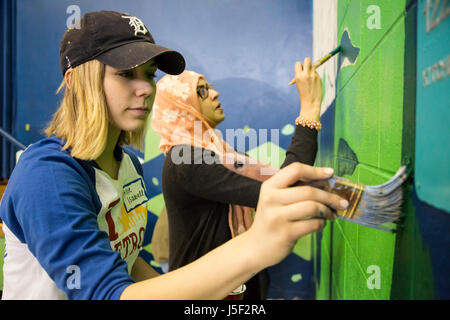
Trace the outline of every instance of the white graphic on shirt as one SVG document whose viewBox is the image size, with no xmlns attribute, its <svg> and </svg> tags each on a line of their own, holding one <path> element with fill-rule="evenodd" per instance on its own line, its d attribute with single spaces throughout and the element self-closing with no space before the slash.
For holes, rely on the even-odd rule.
<svg viewBox="0 0 450 320">
<path fill-rule="evenodd" d="M 138 18 L 133 16 L 122 16 L 122 18 L 126 18 L 131 20 L 129 20 L 129 25 L 133 27 L 135 32 L 135 36 L 137 36 L 139 34 L 145 35 L 147 33 L 147 29 L 146 28 L 142 21 Z"/>
<path fill-rule="evenodd" d="M 100 229 L 108 233 L 111 248 L 115 251 L 120 253 L 122 259 L 128 262 L 129 273 L 142 247 L 147 223 L 147 207 L 148 197 L 142 177 L 137 172 L 129 156 L 124 152 L 117 180 L 111 179 L 109 175 L 99 169 L 95 169 L 96 174 L 95 176 L 96 188 L 102 207 L 97 216 L 97 221 Z"/>
</svg>

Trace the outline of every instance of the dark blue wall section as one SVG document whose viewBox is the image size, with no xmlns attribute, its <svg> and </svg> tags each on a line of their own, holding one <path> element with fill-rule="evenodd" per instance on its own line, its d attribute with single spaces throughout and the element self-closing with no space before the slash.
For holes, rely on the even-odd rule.
<svg viewBox="0 0 450 320">
<path fill-rule="evenodd" d="M 62 79 L 59 67 L 59 41 L 73 12 L 66 12 L 70 5 L 78 5 L 82 16 L 85 12 L 106 9 L 126 12 L 140 17 L 152 33 L 157 43 L 179 50 L 186 58 L 188 68 L 203 74 L 214 84 L 220 93 L 227 119 L 220 129 L 231 128 L 240 128 L 246 125 L 252 128 L 280 128 L 296 119 L 299 106 L 296 88 L 286 86 L 294 74 L 293 67 L 296 60 L 302 60 L 312 52 L 311 15 L 311 4 L 309 0 L 298 1 L 254 0 L 241 1 L 237 0 L 218 1 L 198 0 L 160 0 L 127 2 L 114 0 L 83 1 L 63 0 L 19 0 L 17 4 L 17 119 L 15 126 L 17 137 L 27 145 L 43 137 L 42 130 L 56 109 L 60 99 L 55 93 Z M 287 147 L 290 141 L 289 137 L 280 136 L 280 146 Z"/>
<path fill-rule="evenodd" d="M 9 0 L 3 0 L 0 5 L 0 41 L 2 48 L 0 55 L 0 127 L 3 133 L 9 136 L 14 136 L 15 105 L 15 73 L 13 67 L 15 64 L 16 55 L 15 48 L 15 34 L 16 30 L 15 15 L 15 1 Z M 8 179 L 15 163 L 15 153 L 19 148 L 4 137 L 0 137 L 0 180 L 4 180 Z"/>
</svg>

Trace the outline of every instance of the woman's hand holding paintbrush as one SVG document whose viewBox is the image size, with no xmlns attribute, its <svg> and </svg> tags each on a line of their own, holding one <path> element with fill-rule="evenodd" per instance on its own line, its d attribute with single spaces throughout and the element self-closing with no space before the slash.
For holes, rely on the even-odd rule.
<svg viewBox="0 0 450 320">
<path fill-rule="evenodd" d="M 320 111 L 322 98 L 323 94 L 321 77 L 315 70 L 315 69 L 311 64 L 311 58 L 305 58 L 303 66 L 301 62 L 296 62 L 295 67 L 295 76 L 294 81 L 297 85 L 297 87 L 301 104 L 301 110 L 299 116 L 311 121 L 318 121 L 320 117 Z"/>
<path fill-rule="evenodd" d="M 341 51 L 341 45 L 318 61 L 311 65 L 311 58 L 305 58 L 303 66 L 300 62 L 296 62 L 295 67 L 295 78 L 288 84 L 290 85 L 296 83 L 301 103 L 301 111 L 299 116 L 296 121 L 297 124 L 305 125 L 313 129 L 320 130 L 322 125 L 319 123 L 321 103 L 323 94 L 322 87 L 322 83 L 320 75 L 316 72 L 316 68 L 324 63 L 337 53 Z"/>
</svg>

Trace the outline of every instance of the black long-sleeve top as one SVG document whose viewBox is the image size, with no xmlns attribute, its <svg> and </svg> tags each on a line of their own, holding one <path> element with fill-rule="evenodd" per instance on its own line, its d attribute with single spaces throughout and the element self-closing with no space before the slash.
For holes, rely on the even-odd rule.
<svg viewBox="0 0 450 320">
<path fill-rule="evenodd" d="M 169 269 L 174 270 L 195 260 L 231 239 L 231 234 L 228 224 L 229 203 L 256 208 L 262 182 L 237 174 L 217 162 L 213 164 L 207 164 L 200 158 L 204 151 L 200 148 L 185 145 L 176 150 L 176 157 L 185 158 L 183 152 L 190 152 L 190 163 L 175 164 L 172 158 L 173 147 L 168 153 L 164 162 L 162 176 L 162 188 L 169 221 L 169 242 L 170 246 Z M 293 162 L 301 162 L 306 164 L 313 165 L 317 151 L 317 131 L 301 126 L 297 126 L 282 167 L 286 166 Z"/>
</svg>

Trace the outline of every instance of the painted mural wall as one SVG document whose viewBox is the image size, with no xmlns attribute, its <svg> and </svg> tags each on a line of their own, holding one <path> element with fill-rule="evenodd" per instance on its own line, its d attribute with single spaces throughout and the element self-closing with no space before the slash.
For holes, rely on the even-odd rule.
<svg viewBox="0 0 450 320">
<path fill-rule="evenodd" d="M 390 179 L 401 165 L 407 165 L 412 168 L 411 179 L 418 173 L 414 171 L 416 123 L 416 51 L 422 50 L 416 43 L 417 19 L 421 19 L 423 1 L 409 1 L 333 0 L 325 1 L 315 0 L 314 5 L 313 55 L 316 60 L 348 39 L 357 55 L 350 57 L 340 54 L 327 65 L 317 70 L 323 79 L 325 95 L 323 109 L 319 153 L 316 164 L 323 166 L 333 166 L 339 175 L 365 185 L 378 185 Z M 450 217 L 446 211 L 437 209 L 418 199 L 413 179 L 406 184 L 403 216 L 394 233 L 374 229 L 341 220 L 331 223 L 314 238 L 315 274 L 318 299 L 448 299 L 450 295 L 449 281 L 446 273 L 449 269 L 449 224 Z M 439 148 L 429 149 L 429 157 L 440 157 Z M 426 175 L 434 169 L 429 167 L 420 167 L 420 175 Z M 447 128 L 442 138 L 448 141 L 449 133 Z M 448 179 L 445 183 L 447 201 L 449 184 Z M 438 95 L 446 95 L 442 90 Z"/>
<path fill-rule="evenodd" d="M 447 274 L 450 269 L 450 216 L 448 212 L 449 182 L 430 159 L 436 158 L 443 169 L 448 161 L 448 129 L 440 125 L 439 140 L 432 140 L 442 148 L 427 143 L 430 131 L 421 125 L 429 122 L 428 117 L 446 124 L 450 121 L 442 87 L 448 87 L 448 64 L 448 41 L 434 39 L 448 33 L 450 19 L 444 14 L 441 23 L 435 23 L 450 2 L 430 0 L 291 0 L 229 0 L 211 4 L 206 0 L 154 0 L 150 11 L 147 1 L 92 0 L 5 0 L 17 4 L 17 19 L 15 105 L 17 117 L 14 125 L 21 141 L 28 144 L 42 138 L 42 129 L 57 105 L 58 99 L 55 92 L 61 80 L 57 54 L 59 39 L 73 11 L 68 8 L 75 4 L 84 12 L 103 9 L 121 10 L 140 15 L 160 43 L 184 52 L 189 68 L 204 74 L 220 92 L 227 119 L 218 128 L 224 133 L 227 128 L 240 129 L 248 136 L 267 128 L 267 139 L 259 139 L 256 146 L 245 145 L 241 150 L 263 161 L 280 166 L 294 130 L 293 122 L 298 112 L 298 97 L 295 89 L 286 85 L 293 73 L 291 66 L 297 61 L 312 55 L 315 60 L 332 50 L 344 40 L 350 43 L 357 55 L 347 56 L 337 55 L 317 70 L 323 79 L 324 95 L 317 166 L 333 166 L 339 175 L 364 184 L 380 184 L 389 179 L 402 164 L 409 164 L 413 169 L 413 176 L 405 191 L 404 217 L 394 234 L 342 221 L 331 223 L 319 234 L 301 239 L 284 262 L 270 270 L 272 278 L 270 299 L 450 299 L 450 279 Z M 146 185 L 151 197 L 149 205 L 149 226 L 151 230 L 164 205 L 159 177 L 164 155 L 157 149 L 158 139 L 150 130 L 145 140 L 145 153 L 139 155 L 143 163 Z M 147 260 L 158 268 L 151 257 L 150 232 L 146 236 Z M 428 112 L 430 101 L 443 101 L 435 113 Z M 0 269 L 2 268 L 3 244 L 0 237 Z M 418 160 L 416 153 L 422 146 L 425 156 Z M 417 182 L 425 181 L 425 189 L 418 190 Z M 431 192 L 439 185 L 439 193 Z M 446 68 L 440 70 L 441 60 Z M 182 9 L 183 17 L 177 14 Z"/>
</svg>

